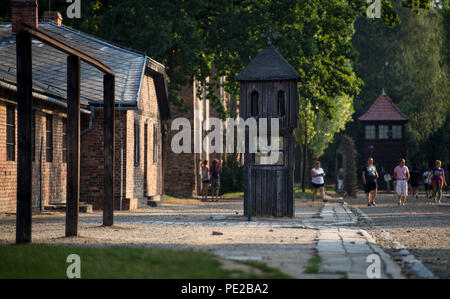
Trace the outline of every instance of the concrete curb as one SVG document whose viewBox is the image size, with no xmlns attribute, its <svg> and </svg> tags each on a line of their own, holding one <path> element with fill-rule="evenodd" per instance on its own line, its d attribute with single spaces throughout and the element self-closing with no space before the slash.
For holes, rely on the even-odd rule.
<svg viewBox="0 0 450 299">
<path fill-rule="evenodd" d="M 382 237 L 387 240 L 394 244 L 395 249 L 399 250 L 399 255 L 401 255 L 401 262 L 419 278 L 430 279 L 434 279 L 438 278 L 430 271 L 418 260 L 401 244 L 397 241 L 392 238 L 388 232 L 374 224 L 372 219 L 364 213 L 361 209 L 355 207 L 353 208 L 360 217 L 364 219 L 374 227 L 382 232 Z M 383 251 L 379 247 L 376 243 L 372 236 L 370 236 L 367 232 L 363 231 L 374 241 L 372 241 L 383 253 L 389 257 L 390 262 L 394 263 L 390 257 Z M 388 266 L 388 263 L 385 264 Z M 399 266 L 395 264 L 397 267 Z"/>
<path fill-rule="evenodd" d="M 385 272 L 394 279 L 405 279 L 406 277 L 402 274 L 401 267 L 396 264 L 387 253 L 382 250 L 376 243 L 376 242 L 373 238 L 368 232 L 364 230 L 360 230 L 361 234 L 365 237 L 367 241 L 369 246 L 371 247 L 373 251 L 381 257 L 385 266 Z"/>
</svg>

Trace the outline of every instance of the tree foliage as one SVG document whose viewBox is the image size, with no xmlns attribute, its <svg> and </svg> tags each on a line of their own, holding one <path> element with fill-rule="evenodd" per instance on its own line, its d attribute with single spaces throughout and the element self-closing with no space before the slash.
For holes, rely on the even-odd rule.
<svg viewBox="0 0 450 299">
<path fill-rule="evenodd" d="M 439 9 L 432 9 L 417 15 L 402 7 L 400 1 L 394 2 L 394 7 L 401 17 L 402 23 L 393 28 L 387 28 L 381 21 L 359 18 L 356 24 L 356 33 L 352 43 L 359 52 L 359 58 L 355 66 L 355 70 L 365 83 L 360 94 L 355 101 L 356 116 L 361 116 L 381 93 L 381 89 L 385 88 L 386 92 L 409 118 L 407 126 L 408 154 L 413 161 L 417 158 L 421 147 L 428 139 L 444 125 L 448 111 L 450 87 L 448 73 L 444 72 L 442 51 L 443 47 L 443 28 L 439 26 Z M 351 135 L 361 142 L 362 136 L 362 127 L 357 124 L 351 124 L 349 129 Z"/>
<path fill-rule="evenodd" d="M 353 23 L 358 13 L 365 14 L 368 4 L 365 0 L 352 1 L 342 0 L 199 0 L 194 1 L 176 0 L 171 1 L 149 0 L 85 0 L 82 6 L 83 11 L 81 20 L 68 20 L 72 26 L 114 42 L 143 52 L 166 65 L 169 79 L 169 90 L 171 102 L 181 107 L 184 100 L 179 97 L 180 87 L 192 83 L 194 78 L 204 84 L 208 85 L 206 95 L 218 108 L 220 101 L 214 100 L 217 95 L 209 85 L 217 85 L 219 76 L 227 76 L 227 80 L 222 84 L 235 100 L 238 96 L 238 86 L 234 79 L 235 75 L 271 40 L 287 59 L 304 76 L 304 83 L 301 89 L 302 97 L 311 101 L 314 107 L 325 110 L 330 116 L 331 100 L 337 96 L 357 94 L 359 82 L 352 70 L 351 61 L 354 56 L 349 40 L 353 32 Z M 398 20 L 395 12 L 390 8 L 390 1 L 383 1 L 382 17 L 386 24 L 395 24 Z M 403 1 L 412 8 L 423 9 L 428 1 Z M 213 80 L 206 80 L 212 73 L 213 65 L 216 70 Z"/>
<path fill-rule="evenodd" d="M 332 117 L 328 117 L 323 110 L 315 111 L 310 107 L 311 103 L 306 103 L 306 107 L 300 111 L 302 130 L 298 130 L 296 136 L 297 140 L 301 140 L 302 144 L 306 143 L 312 154 L 312 158 L 316 159 L 323 155 L 324 152 L 328 145 L 333 142 L 335 134 L 345 129 L 347 123 L 352 120 L 353 108 L 353 99 L 348 96 L 341 96 L 336 99 L 333 104 L 333 113 Z M 306 129 L 307 134 L 304 133 Z"/>
<path fill-rule="evenodd" d="M 442 3 L 442 8 L 440 11 L 441 18 L 440 21 L 441 21 L 440 25 L 442 32 L 443 39 L 442 48 L 442 58 L 445 70 L 447 72 L 447 76 L 450 76 L 450 1 L 448 0 L 447 0 Z"/>
<path fill-rule="evenodd" d="M 299 92 L 303 115 L 310 115 L 314 121 L 306 129 L 308 142 L 316 157 L 321 154 L 334 133 L 338 131 L 352 109 L 351 100 L 359 93 L 362 82 L 355 73 L 353 63 L 358 56 L 351 43 L 354 32 L 354 22 L 359 15 L 365 17 L 369 3 L 365 0 L 199 0 L 192 1 L 182 0 L 162 1 L 158 0 L 84 0 L 82 4 L 82 19 L 65 20 L 66 24 L 126 47 L 141 51 L 164 64 L 168 75 L 170 100 L 182 110 L 184 101 L 180 96 L 181 87 L 194 83 L 194 79 L 205 89 L 203 94 L 210 100 L 223 119 L 227 114 L 217 93 L 218 84 L 222 85 L 235 101 L 238 97 L 238 85 L 234 78 L 266 44 L 270 40 L 286 59 L 303 77 Z M 380 26 L 394 26 L 402 23 L 403 15 L 394 4 L 399 3 L 420 15 L 430 8 L 431 0 L 382 0 L 381 21 L 367 21 L 381 32 L 389 29 Z M 411 69 L 401 68 L 396 72 L 392 72 L 393 79 L 399 79 L 405 71 L 410 78 L 403 84 L 412 84 L 421 80 L 436 84 L 436 77 L 418 76 Z M 404 63 L 415 63 L 416 56 L 420 59 L 430 51 L 416 51 L 404 59 Z M 423 36 L 421 30 L 408 26 L 409 31 L 401 31 L 404 36 Z M 60 1 L 54 6 L 65 15 L 66 2 Z M 413 95 L 416 99 L 420 96 L 427 96 L 425 88 Z M 414 127 L 418 140 L 427 137 Z M 362 56 L 364 51 L 378 46 L 369 42 L 368 49 L 360 49 Z M 415 105 L 403 107 L 414 114 Z M 435 62 L 422 59 L 422 67 Z M 390 67 L 396 69 L 400 64 L 391 62 Z M 42 2 L 40 14 L 48 3 Z M 217 79 L 223 76 L 227 77 L 224 82 Z M 414 42 L 420 41 L 415 37 Z"/>
</svg>

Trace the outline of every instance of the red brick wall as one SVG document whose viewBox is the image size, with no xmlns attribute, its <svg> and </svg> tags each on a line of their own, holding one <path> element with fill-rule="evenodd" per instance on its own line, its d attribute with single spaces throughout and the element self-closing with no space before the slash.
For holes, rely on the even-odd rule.
<svg viewBox="0 0 450 299">
<path fill-rule="evenodd" d="M 171 148 L 171 141 L 173 137 L 178 131 L 171 131 L 170 128 L 171 123 L 169 123 L 167 136 L 168 140 L 168 146 L 166 154 L 166 160 L 164 166 L 164 185 L 165 191 L 169 194 L 181 195 L 186 196 L 191 196 L 196 193 L 196 182 L 195 178 L 196 174 L 196 158 L 194 154 L 187 153 L 175 154 Z M 189 120 L 191 125 L 191 129 L 194 130 L 194 104 L 195 94 L 194 87 L 183 87 L 180 95 L 188 109 L 188 112 L 180 112 L 175 106 L 171 105 L 171 112 L 172 120 L 179 117 L 183 117 Z M 194 145 L 192 139 L 192 153 Z"/>
<path fill-rule="evenodd" d="M 0 184 L 2 187 L 2 192 L 0 192 L 0 212 L 5 212 L 9 211 L 14 212 L 16 209 L 16 192 L 17 182 L 16 178 L 17 172 L 17 165 L 16 161 L 7 161 L 6 144 L 6 137 L 7 139 L 6 130 L 6 112 L 7 107 L 5 102 L 0 101 Z M 17 143 L 16 145 L 16 154 L 17 152 Z M 17 135 L 17 129 L 16 131 L 16 137 Z"/>
<path fill-rule="evenodd" d="M 121 157 L 120 149 L 124 144 L 123 159 L 123 209 L 134 208 L 133 202 L 138 201 L 141 206 L 145 205 L 148 197 L 158 200 L 163 194 L 161 124 L 154 83 L 152 78 L 145 76 L 138 104 L 138 110 L 123 110 L 115 112 L 115 138 L 116 142 L 115 151 L 115 209 L 120 208 Z M 34 105 L 36 118 L 35 159 L 33 163 L 33 207 L 39 207 L 40 182 L 39 161 L 41 135 L 44 137 L 43 166 L 43 173 L 42 177 L 44 206 L 50 202 L 64 202 L 66 189 L 66 163 L 63 163 L 62 135 L 63 129 L 63 120 L 66 116 L 64 109 L 42 105 Z M 103 208 L 104 168 L 103 123 L 103 114 L 102 110 L 96 110 L 92 122 L 92 128 L 81 136 L 80 171 L 80 201 L 93 204 L 95 210 Z M 13 104 L 14 94 L 3 90 L 6 96 L 0 97 L 0 185 L 3 189 L 0 193 L 0 212 L 15 211 L 16 207 L 17 161 L 7 161 L 6 152 L 6 98 Z M 45 149 L 46 141 L 46 121 L 45 114 L 53 114 L 53 162 L 46 162 L 46 153 Z M 136 118 L 141 126 L 140 146 L 141 158 L 138 166 L 134 166 L 134 122 Z M 157 128 L 157 143 L 158 159 L 156 163 L 153 159 L 153 126 Z M 89 117 L 82 113 L 81 124 L 82 130 L 89 126 Z M 144 144 L 144 123 L 147 123 L 147 148 Z M 16 118 L 16 141 L 17 139 L 17 116 Z M 16 158 L 17 156 L 17 141 L 16 143 Z M 144 166 L 146 165 L 146 178 Z"/>
<path fill-rule="evenodd" d="M 158 199 L 162 196 L 163 192 L 161 132 L 161 124 L 154 83 L 152 77 L 144 76 L 137 110 L 123 110 L 115 112 L 115 187 L 114 191 L 115 197 L 115 209 L 120 209 L 121 155 L 121 148 L 123 148 L 123 203 L 122 209 L 133 208 L 133 202 L 137 202 L 140 207 L 145 206 L 147 197 Z M 80 194 L 81 200 L 93 204 L 94 209 L 101 209 L 103 205 L 103 190 L 104 186 L 103 175 L 103 166 L 104 162 L 103 147 L 103 114 L 102 110 L 96 110 L 92 125 L 92 129 L 83 135 L 81 139 L 81 179 Z M 140 125 L 140 163 L 136 167 L 134 159 L 134 124 L 136 119 Z M 153 160 L 153 125 L 157 126 L 158 158 L 157 164 Z M 144 134 L 145 123 L 147 123 L 147 148 L 144 144 L 145 138 Z M 87 127 L 88 120 L 82 127 Z M 147 173 L 145 179 L 145 164 Z M 147 156 L 147 163 L 144 162 Z"/>
<path fill-rule="evenodd" d="M 80 201 L 92 204 L 94 209 L 102 209 L 103 205 L 104 183 L 104 162 L 103 119 L 103 110 L 95 110 L 91 129 L 87 131 L 81 137 L 80 172 Z M 120 127 L 125 121 L 126 111 L 115 111 L 115 181 L 114 196 L 115 208 L 119 209 L 120 191 L 120 150 L 122 142 Z M 87 117 L 82 123 L 82 128 L 88 128 L 89 120 Z M 126 137 L 126 129 L 122 132 Z M 124 156 L 127 155 L 125 151 Z"/>
<path fill-rule="evenodd" d="M 127 158 L 127 197 L 132 198 L 138 198 L 141 204 L 146 204 L 146 198 L 151 197 L 157 200 L 163 194 L 162 157 L 162 140 L 161 131 L 162 125 L 160 119 L 159 108 L 157 103 L 156 92 L 153 78 L 148 76 L 144 76 L 141 88 L 141 93 L 137 111 L 129 111 L 127 121 L 127 130 L 131 133 L 127 135 L 127 151 L 133 154 L 129 154 Z M 137 166 L 134 164 L 134 124 L 136 120 L 140 127 L 140 145 L 140 160 Z M 155 139 L 157 144 L 154 146 L 154 126 L 156 129 L 157 135 Z M 154 160 L 154 148 L 158 151 Z M 147 134 L 144 132 L 147 124 Z M 145 140 L 145 135 L 147 135 L 147 140 Z"/>
<path fill-rule="evenodd" d="M 197 81 L 192 87 L 184 86 L 181 91 L 180 97 L 184 99 L 184 103 L 188 110 L 187 112 L 180 112 L 173 104 L 171 107 L 172 120 L 178 117 L 184 117 L 190 121 L 192 133 L 192 153 L 175 154 L 170 147 L 171 141 L 173 137 L 179 131 L 171 131 L 169 123 L 167 157 L 164 170 L 164 183 L 165 191 L 170 194 L 186 196 L 198 195 L 200 180 L 198 173 L 200 168 L 199 163 L 203 160 L 208 160 L 210 166 L 212 159 L 222 159 L 222 154 L 215 154 L 207 155 L 203 150 L 202 146 L 202 153 L 194 153 L 194 143 L 197 138 L 200 138 L 202 142 L 206 134 L 205 132 L 199 133 L 200 128 L 195 128 L 194 123 L 194 117 L 199 118 L 202 123 L 210 117 L 219 117 L 209 100 L 200 100 L 197 96 Z M 222 88 L 216 92 L 226 101 L 229 97 Z M 194 110 L 197 110 L 196 114 L 194 116 Z"/>
<path fill-rule="evenodd" d="M 35 159 L 32 165 L 32 188 L 33 192 L 32 197 L 33 205 L 34 209 L 39 207 L 40 188 L 40 182 L 41 178 L 39 169 L 40 153 L 40 141 L 43 136 L 44 146 L 42 164 L 42 182 L 43 204 L 65 201 L 66 183 L 66 163 L 63 163 L 62 138 L 63 124 L 63 120 L 66 116 L 63 110 L 55 107 L 50 109 L 38 104 L 33 107 L 36 120 L 35 147 Z M 2 186 L 2 192 L 0 192 L 0 212 L 14 212 L 16 208 L 17 170 L 17 106 L 11 101 L 10 103 L 16 107 L 16 127 L 15 131 L 16 137 L 15 161 L 7 161 L 6 152 L 6 115 L 7 103 L 5 99 L 12 99 L 13 94 L 9 92 L 7 97 L 0 97 L 0 186 Z M 53 117 L 53 162 L 46 162 L 46 153 L 45 149 L 46 141 L 46 114 L 51 114 Z"/>
</svg>

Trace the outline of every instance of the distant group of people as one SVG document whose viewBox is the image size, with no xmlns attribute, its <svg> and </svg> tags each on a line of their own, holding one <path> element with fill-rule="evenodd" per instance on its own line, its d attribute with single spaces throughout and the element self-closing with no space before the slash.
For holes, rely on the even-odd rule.
<svg viewBox="0 0 450 299">
<path fill-rule="evenodd" d="M 201 169 L 202 191 L 202 197 L 201 201 L 208 201 L 208 195 L 209 187 L 211 187 L 212 201 L 219 201 L 220 181 L 220 173 L 223 161 L 223 160 L 217 161 L 219 160 L 213 159 L 211 167 L 208 167 L 208 161 L 204 160 L 201 164 Z"/>
<path fill-rule="evenodd" d="M 421 179 L 421 175 L 419 171 L 415 166 L 411 173 L 406 165 L 405 159 L 400 159 L 399 165 L 394 168 L 393 177 L 395 181 L 395 190 L 397 194 L 398 201 L 398 205 L 405 205 L 408 194 L 408 181 L 410 181 L 413 196 L 418 197 L 419 182 Z M 440 203 L 442 198 L 443 188 L 447 184 L 444 170 L 442 167 L 442 163 L 439 159 L 435 161 L 435 166 L 423 173 L 422 177 L 424 180 L 427 199 L 429 199 L 432 193 L 434 203 Z M 373 158 L 369 158 L 362 171 L 362 178 L 368 206 L 377 206 L 375 201 L 377 194 L 377 181 L 379 175 L 375 166 Z M 384 178 L 389 185 L 390 180 L 387 173 Z"/>
</svg>

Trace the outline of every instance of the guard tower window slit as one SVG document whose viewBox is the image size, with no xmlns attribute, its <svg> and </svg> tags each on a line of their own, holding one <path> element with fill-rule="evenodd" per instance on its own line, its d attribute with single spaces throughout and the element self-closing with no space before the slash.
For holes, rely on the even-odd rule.
<svg viewBox="0 0 450 299">
<path fill-rule="evenodd" d="M 278 102 L 277 100 L 278 108 L 278 116 L 282 117 L 283 116 L 285 115 L 285 109 L 286 97 L 286 93 L 283 91 L 279 91 L 278 94 Z"/>
<path fill-rule="evenodd" d="M 251 94 L 251 115 L 254 117 L 258 116 L 258 105 L 259 95 L 257 91 L 253 91 Z"/>
</svg>

